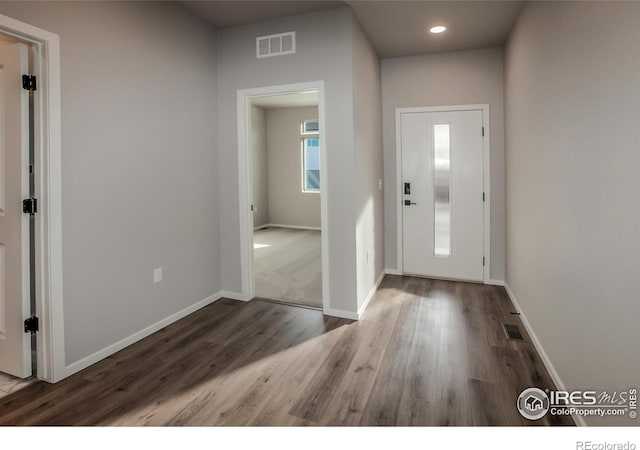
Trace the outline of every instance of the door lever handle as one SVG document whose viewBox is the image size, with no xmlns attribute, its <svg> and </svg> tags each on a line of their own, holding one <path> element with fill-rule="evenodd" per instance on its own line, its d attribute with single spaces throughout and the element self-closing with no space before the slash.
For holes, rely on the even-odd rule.
<svg viewBox="0 0 640 450">
<path fill-rule="evenodd" d="M 416 203 L 412 202 L 409 200 L 404 200 L 404 204 L 405 206 L 416 205 Z"/>
</svg>

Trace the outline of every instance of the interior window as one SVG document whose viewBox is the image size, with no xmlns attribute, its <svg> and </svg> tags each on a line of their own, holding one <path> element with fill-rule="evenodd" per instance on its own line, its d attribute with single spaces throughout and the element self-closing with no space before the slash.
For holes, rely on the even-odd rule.
<svg viewBox="0 0 640 450">
<path fill-rule="evenodd" d="M 319 136 L 319 128 L 317 119 L 312 121 L 303 121 L 301 126 L 302 142 L 302 188 L 303 192 L 320 192 L 320 159 Z"/>
</svg>

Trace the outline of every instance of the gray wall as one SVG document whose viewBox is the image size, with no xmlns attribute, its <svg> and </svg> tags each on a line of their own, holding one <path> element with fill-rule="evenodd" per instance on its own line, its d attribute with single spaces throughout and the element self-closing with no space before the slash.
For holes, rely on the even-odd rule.
<svg viewBox="0 0 640 450">
<path fill-rule="evenodd" d="M 640 88 L 640 3 L 528 3 L 511 37 L 506 54 L 507 173 L 507 282 L 551 361 L 567 388 L 619 391 L 637 387 L 640 371 L 637 344 L 640 340 L 640 210 L 639 206 L 640 180 Z M 586 423 L 621 425 L 638 422 L 618 418 L 602 419 L 588 418 Z"/>
<path fill-rule="evenodd" d="M 354 18 L 353 35 L 353 78 L 354 120 L 354 139 L 356 186 L 356 237 L 357 271 L 357 289 L 358 307 L 360 307 L 384 270 L 384 225 L 383 192 L 379 187 L 379 183 L 383 178 L 382 122 L 381 99 L 380 60 L 358 22 Z"/>
<path fill-rule="evenodd" d="M 222 266 L 222 282 L 224 290 L 239 293 L 241 289 L 239 212 L 237 190 L 238 182 L 238 163 L 236 102 L 237 90 L 251 88 L 321 80 L 325 83 L 326 120 L 327 140 L 328 185 L 323 188 L 323 195 L 328 196 L 329 247 L 330 302 L 332 308 L 356 311 L 356 285 L 354 189 L 353 114 L 351 44 L 352 14 L 347 7 L 277 19 L 221 30 L 218 34 L 218 112 L 219 182 L 225 193 L 220 198 L 221 256 L 225 262 Z M 296 30 L 297 53 L 278 57 L 256 59 L 255 37 Z"/>
<path fill-rule="evenodd" d="M 176 5 L 166 3 L 48 2 L 1 2 L 0 13 L 60 35 L 62 75 L 62 147 L 64 315 L 67 363 L 73 363 L 219 291 L 220 287 L 217 162 L 216 152 L 215 37 L 211 28 Z M 154 285 L 152 272 L 156 266 L 164 267 L 164 282 Z"/>
<path fill-rule="evenodd" d="M 503 48 L 491 48 L 486 49 L 387 59 L 382 59 L 382 92 L 384 147 L 385 205 L 385 234 L 386 268 L 397 269 L 397 214 L 400 207 L 397 203 L 396 158 L 395 109 L 401 107 L 438 106 L 468 104 L 490 104 L 491 148 L 491 278 L 503 281 L 505 273 L 505 202 L 504 163 L 504 135 Z"/>
<path fill-rule="evenodd" d="M 268 170 L 266 110 L 252 105 L 251 110 L 251 137 L 252 153 L 253 175 L 252 182 L 254 211 L 253 218 L 255 228 L 269 223 L 268 192 Z"/>
<path fill-rule="evenodd" d="M 298 108 L 283 108 L 267 109 L 266 116 L 268 166 L 268 223 L 274 224 L 321 228 L 321 219 L 320 194 L 302 191 L 301 140 L 300 125 L 303 120 L 318 119 L 318 107 L 300 107 Z"/>
</svg>

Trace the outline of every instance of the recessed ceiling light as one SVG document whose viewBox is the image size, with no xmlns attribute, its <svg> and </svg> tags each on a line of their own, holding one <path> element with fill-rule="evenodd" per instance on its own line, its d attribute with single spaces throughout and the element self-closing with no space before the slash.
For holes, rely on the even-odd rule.
<svg viewBox="0 0 640 450">
<path fill-rule="evenodd" d="M 442 32 L 446 31 L 446 27 L 441 25 L 437 25 L 439 26 L 434 26 L 430 28 L 430 32 L 436 34 L 442 33 Z"/>
</svg>

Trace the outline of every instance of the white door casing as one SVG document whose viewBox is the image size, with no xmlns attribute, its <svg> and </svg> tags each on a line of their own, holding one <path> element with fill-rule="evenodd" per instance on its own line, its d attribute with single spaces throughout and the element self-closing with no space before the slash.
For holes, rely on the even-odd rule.
<svg viewBox="0 0 640 450">
<path fill-rule="evenodd" d="M 402 273 L 439 278 L 478 281 L 485 281 L 489 278 L 488 263 L 488 173 L 488 150 L 484 145 L 487 134 L 484 128 L 488 107 L 474 107 L 415 108 L 398 110 L 397 121 L 399 168 L 399 257 Z"/>
<path fill-rule="evenodd" d="M 31 336 L 23 330 L 24 320 L 30 315 L 29 266 L 29 216 L 22 212 L 22 200 L 29 196 L 28 168 L 29 164 L 28 105 L 28 92 L 22 88 L 22 75 L 28 73 L 28 49 L 25 44 L 18 43 L 0 45 L 0 371 L 22 378 L 31 377 Z"/>
<path fill-rule="evenodd" d="M 226 296 L 240 300 L 247 301 L 255 297 L 255 287 L 253 271 L 253 213 L 250 208 L 252 203 L 251 196 L 252 189 L 251 170 L 253 163 L 251 159 L 252 155 L 249 149 L 251 123 L 250 110 L 251 98 L 312 91 L 316 91 L 318 95 L 318 120 L 320 124 L 319 136 L 320 142 L 320 184 L 322 188 L 321 199 L 321 229 L 322 283 L 323 311 L 325 315 L 330 315 L 357 320 L 357 315 L 346 317 L 345 312 L 331 308 L 330 301 L 330 276 L 329 265 L 330 255 L 329 248 L 330 236 L 328 208 L 328 193 L 330 188 L 328 184 L 327 154 L 325 150 L 327 130 L 325 115 L 324 81 L 313 81 L 292 84 L 243 89 L 237 91 L 238 152 L 239 205 L 241 282 L 242 292 L 235 294 L 224 291 Z"/>
</svg>

